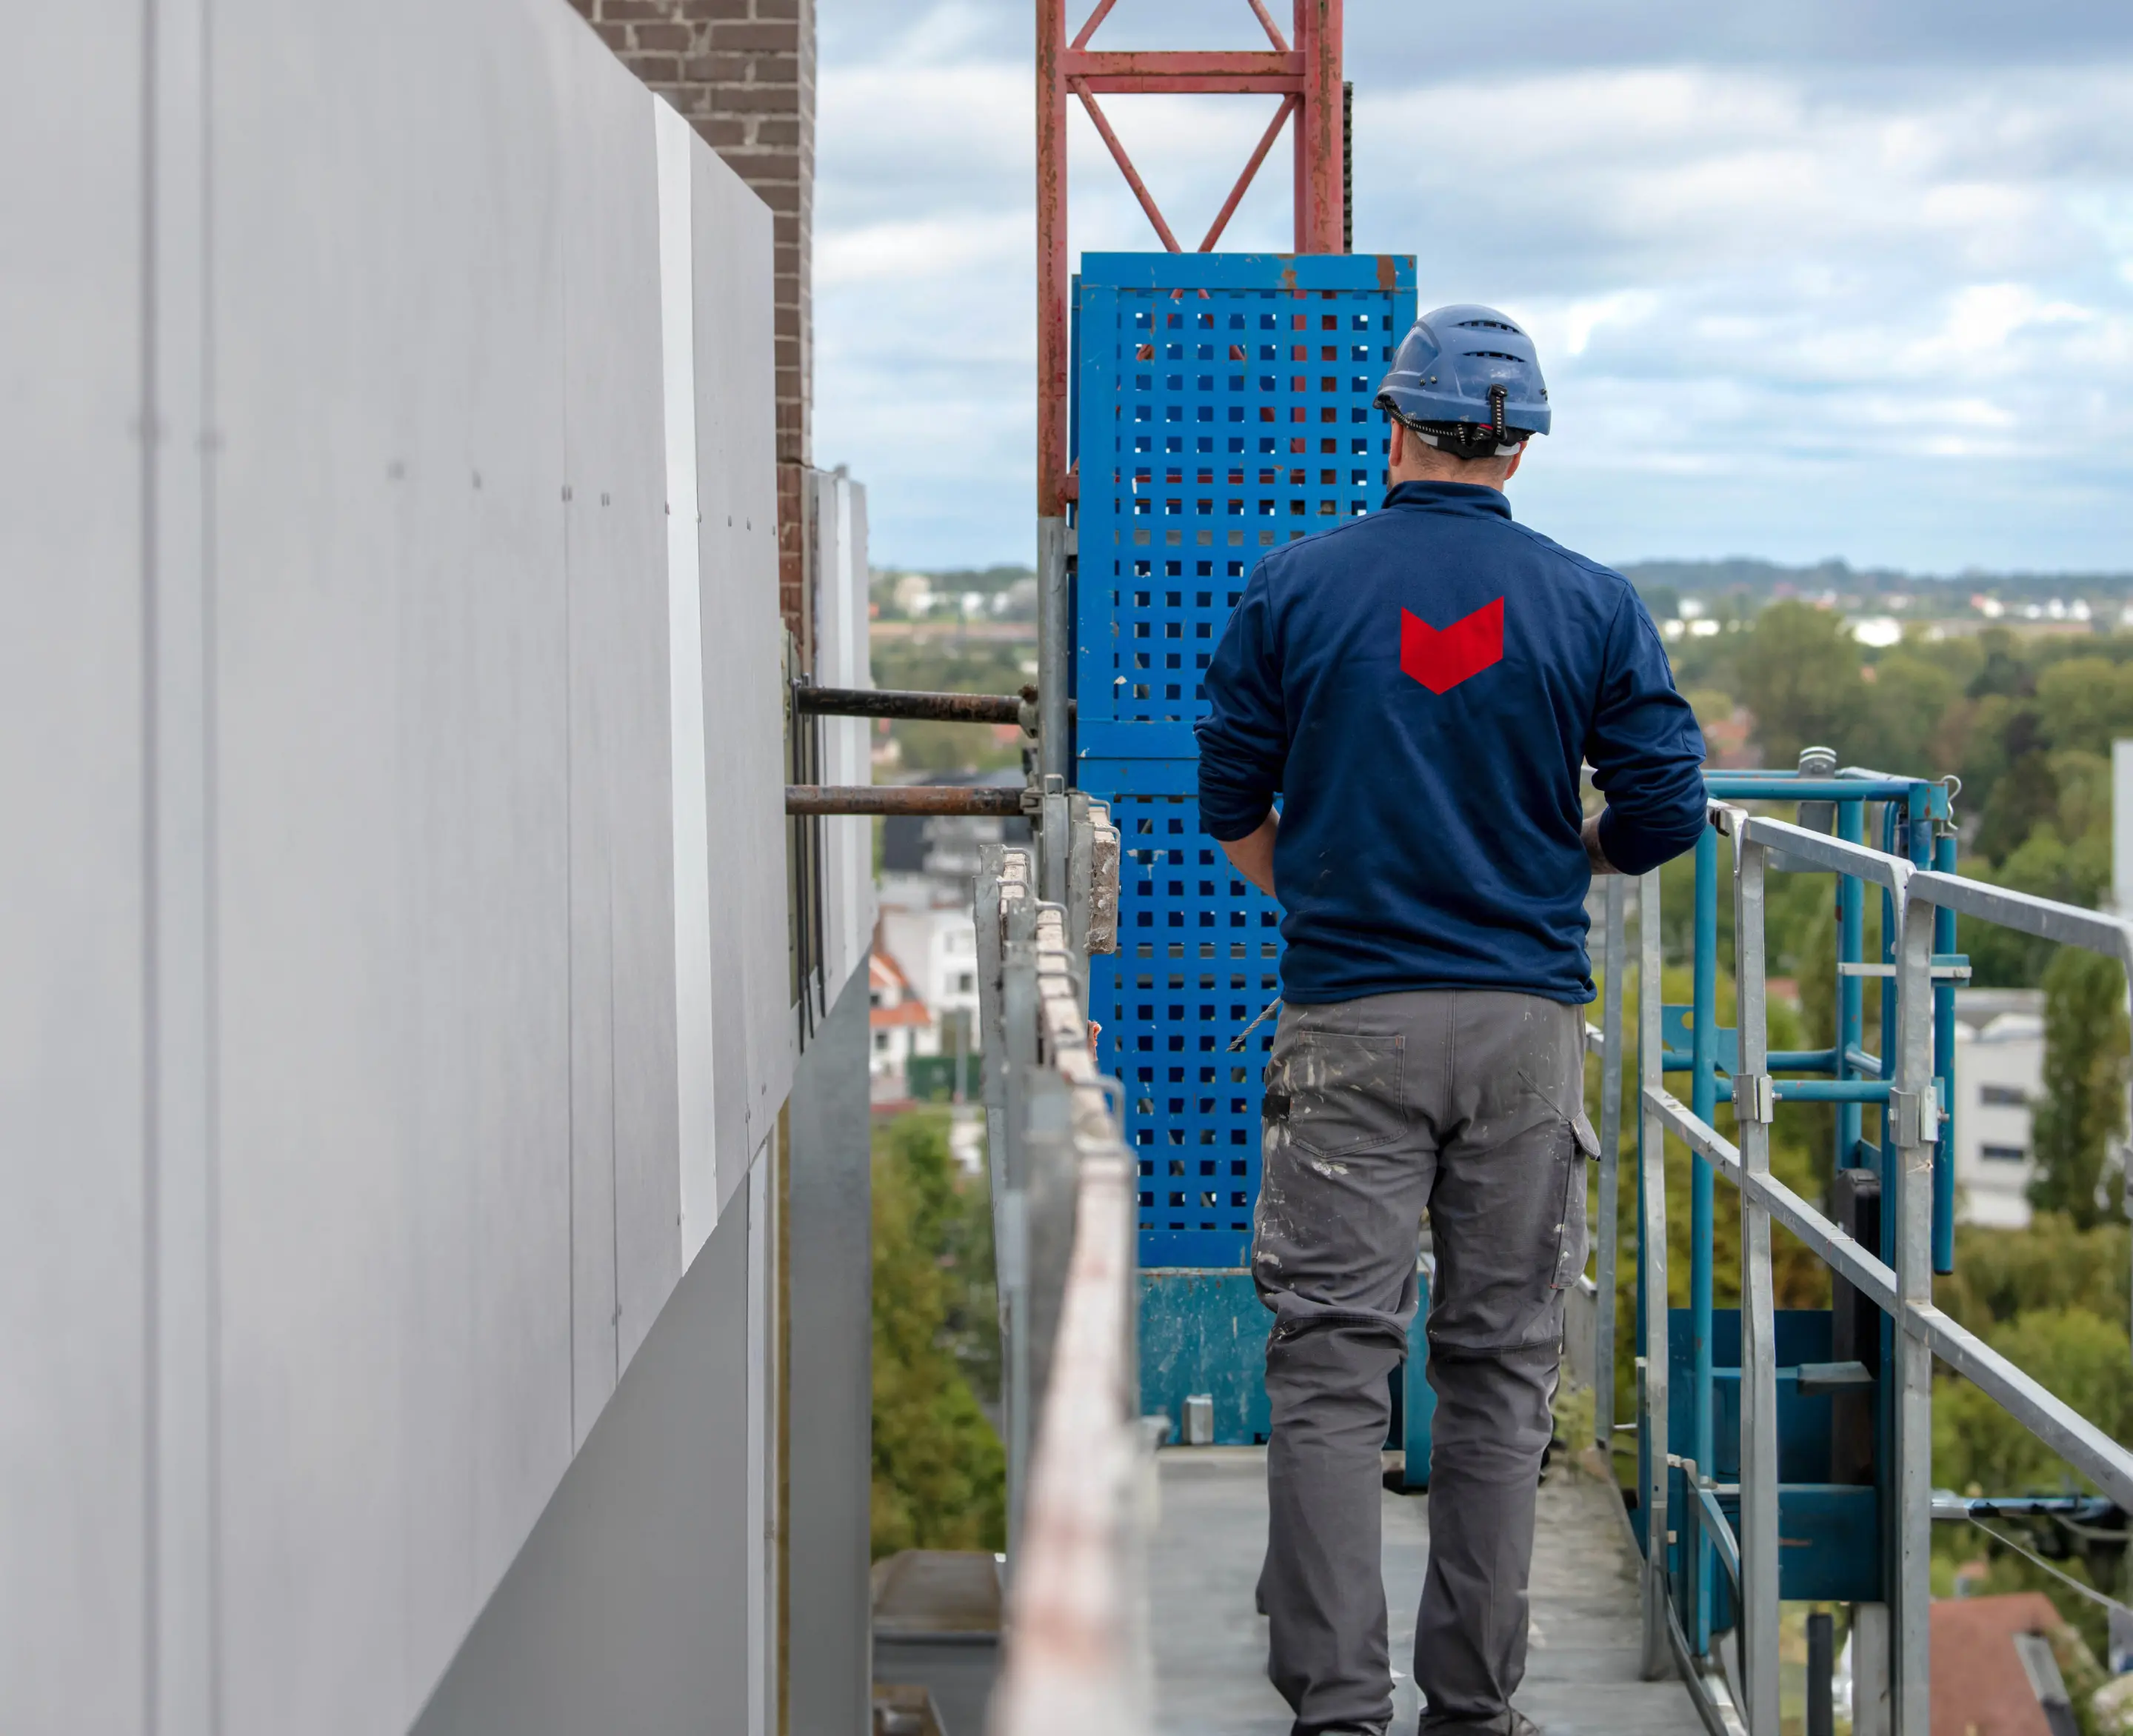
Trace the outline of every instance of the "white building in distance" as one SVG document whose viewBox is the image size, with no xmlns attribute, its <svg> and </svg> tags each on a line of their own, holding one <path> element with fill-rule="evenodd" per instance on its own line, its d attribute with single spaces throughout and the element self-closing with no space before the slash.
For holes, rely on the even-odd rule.
<svg viewBox="0 0 2133 1736">
<path fill-rule="evenodd" d="M 2044 994 L 2039 989 L 1958 988 L 1956 992 L 1957 1023 L 1953 1093 L 1957 1213 L 1961 1220 L 1993 1228 L 2025 1229 L 2032 1218 L 2027 1190 L 2035 1173 L 2031 1129 L 2033 1104 L 2042 1091 L 2044 1053 Z"/>
</svg>

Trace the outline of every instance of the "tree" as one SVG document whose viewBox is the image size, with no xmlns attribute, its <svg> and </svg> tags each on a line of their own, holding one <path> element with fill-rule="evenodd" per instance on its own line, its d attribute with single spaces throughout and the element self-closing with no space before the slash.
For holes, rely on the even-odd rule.
<svg viewBox="0 0 2133 1736">
<path fill-rule="evenodd" d="M 2125 1328 L 2081 1306 L 2030 1309 L 1987 1334 L 1991 1347 L 2113 1437 L 2122 1440 L 2133 1421 L 2133 1353 Z M 1933 1408 L 1934 1481 L 1946 1487 L 1996 1495 L 2057 1492 L 2074 1479 L 2070 1467 L 1981 1390 L 1951 1377 L 1938 1383 Z"/>
<path fill-rule="evenodd" d="M 1774 604 L 1759 617 L 1741 665 L 1744 699 L 1756 719 L 1756 737 L 1768 766 L 1792 767 L 1803 746 L 1818 743 L 1837 747 L 1843 758 L 1843 742 L 1855 735 L 1863 718 L 1865 695 L 1858 649 L 1839 616 L 1803 604 L 1788 600 Z"/>
<path fill-rule="evenodd" d="M 2133 669 L 2097 656 L 2073 657 L 2044 670 L 2036 679 L 2036 700 L 2045 734 L 2055 748 L 2108 754 L 2110 741 L 2133 727 Z"/>
<path fill-rule="evenodd" d="M 2122 1221 L 2106 1221 L 2092 1229 L 2080 1230 L 2063 1213 L 2036 1212 L 2027 1229 L 2015 1230 L 1957 1224 L 1953 1272 L 1934 1280 L 1934 1302 L 1961 1325 L 1984 1336 L 2027 1310 L 2086 1307 L 2109 1320 L 2125 1321 L 2128 1307 L 2128 1226 Z"/>
<path fill-rule="evenodd" d="M 2125 972 L 2116 961 L 2069 946 L 2062 949 L 2044 973 L 2046 1042 L 2044 1096 L 2033 1118 L 2033 1147 L 2039 1172 L 2029 1189 L 2032 1205 L 2040 1210 L 2063 1212 L 2078 1229 L 2090 1229 L 2101 1222 L 2106 1205 L 2105 1160 L 2111 1141 L 2123 1131 L 2128 1073 Z"/>
<path fill-rule="evenodd" d="M 957 1340 L 971 1325 L 958 1319 L 971 1295 L 970 1279 L 956 1257 L 970 1247 L 967 1215 L 947 1151 L 942 1117 L 912 1116 L 900 1123 L 877 1147 L 873 1163 L 873 1411 L 872 1551 L 876 1558 L 906 1547 L 996 1550 L 1004 1546 L 1004 1452 L 957 1359 Z"/>
<path fill-rule="evenodd" d="M 1936 777 L 1951 767 L 1934 762 L 1934 754 L 1949 708 L 1958 702 L 1960 686 L 1953 674 L 1905 648 L 1893 652 L 1863 672 L 1870 679 L 1864 695 L 1864 714 L 1856 741 L 1841 744 L 1841 757 L 1900 775 Z"/>
</svg>

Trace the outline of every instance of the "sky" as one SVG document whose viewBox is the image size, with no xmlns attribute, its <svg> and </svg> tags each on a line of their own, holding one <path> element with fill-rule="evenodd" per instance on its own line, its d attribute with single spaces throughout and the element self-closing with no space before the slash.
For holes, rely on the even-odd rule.
<svg viewBox="0 0 2133 1736">
<path fill-rule="evenodd" d="M 1520 319 L 1538 342 L 1556 416 L 1510 488 L 1519 517 L 1603 561 L 1742 555 L 1908 570 L 2133 572 L 2133 6 L 2111 0 L 1795 0 L 1755 9 L 1669 0 L 1507 0 L 1483 9 L 1346 0 L 1346 75 L 1355 82 L 1355 247 L 1417 256 L 1419 306 L 1485 301 Z M 1030 560 L 1034 549 L 1033 0 L 819 0 L 814 458 L 865 483 L 874 564 L 936 569 Z M 1105 108 L 1180 235 L 1202 233 L 1278 99 L 1106 97 Z M 1264 46 L 1245 0 L 1119 0 L 1094 47 Z M 1091 125 L 1076 110 L 1069 163 L 1074 252 L 1160 248 Z M 1291 233 L 1285 139 L 1223 238 L 1240 251 L 1284 249 Z"/>
</svg>

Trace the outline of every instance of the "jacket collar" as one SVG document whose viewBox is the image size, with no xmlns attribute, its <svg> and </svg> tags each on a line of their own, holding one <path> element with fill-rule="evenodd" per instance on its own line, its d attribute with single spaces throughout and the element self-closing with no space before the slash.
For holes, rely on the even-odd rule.
<svg viewBox="0 0 2133 1736">
<path fill-rule="evenodd" d="M 1494 515 L 1509 520 L 1513 516 L 1508 498 L 1502 491 L 1487 486 L 1447 482 L 1408 480 L 1395 484 L 1385 496 L 1385 507 L 1413 507 L 1468 515 Z"/>
</svg>

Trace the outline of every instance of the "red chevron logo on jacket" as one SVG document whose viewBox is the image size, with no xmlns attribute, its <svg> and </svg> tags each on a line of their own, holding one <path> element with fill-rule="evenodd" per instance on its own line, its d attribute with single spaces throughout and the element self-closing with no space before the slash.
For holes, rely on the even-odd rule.
<svg viewBox="0 0 2133 1736">
<path fill-rule="evenodd" d="M 1401 610 L 1400 666 L 1404 672 L 1439 695 L 1500 661 L 1503 655 L 1504 599 L 1500 597 L 1442 629 L 1433 628 L 1409 610 Z"/>
</svg>

